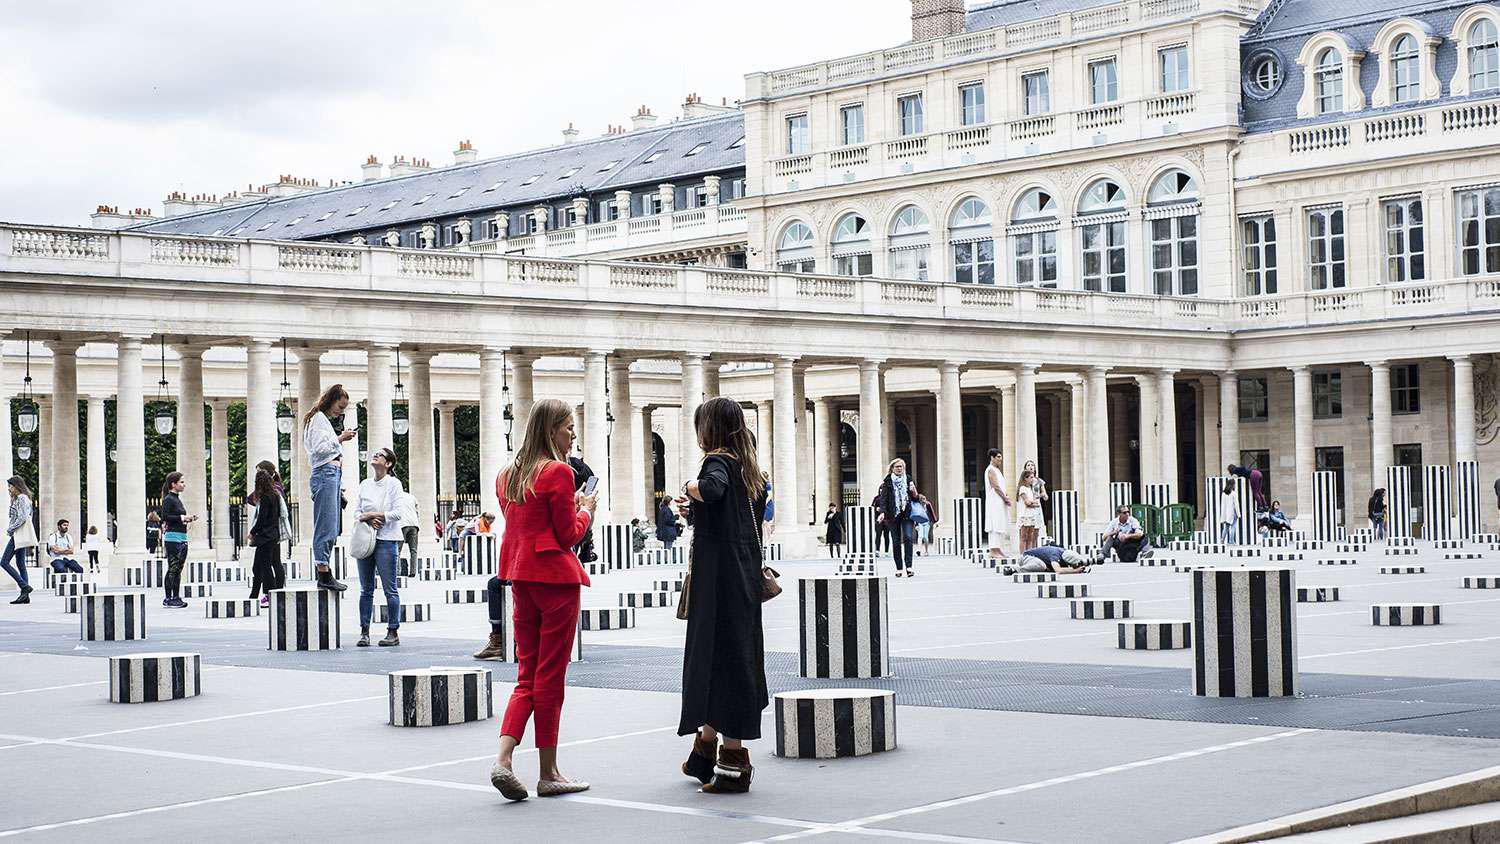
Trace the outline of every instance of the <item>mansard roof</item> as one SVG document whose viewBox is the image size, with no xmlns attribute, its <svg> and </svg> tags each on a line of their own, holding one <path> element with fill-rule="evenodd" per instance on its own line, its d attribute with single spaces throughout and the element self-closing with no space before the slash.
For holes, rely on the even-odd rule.
<svg viewBox="0 0 1500 844">
<path fill-rule="evenodd" d="M 732 146 L 744 135 L 743 114 L 736 112 L 691 120 L 455 166 L 283 197 L 270 198 L 139 224 L 131 230 L 179 234 L 254 236 L 278 239 L 308 239 L 454 217 L 500 208 L 528 207 L 577 195 L 691 178 L 743 168 L 745 148 Z M 694 155 L 687 154 L 700 144 L 707 144 Z"/>
<path fill-rule="evenodd" d="M 1112 4 L 1120 0 L 1000 0 L 973 6 L 966 11 L 965 31 L 973 31 L 1009 25 L 1051 17 L 1072 11 L 1079 11 Z"/>
</svg>

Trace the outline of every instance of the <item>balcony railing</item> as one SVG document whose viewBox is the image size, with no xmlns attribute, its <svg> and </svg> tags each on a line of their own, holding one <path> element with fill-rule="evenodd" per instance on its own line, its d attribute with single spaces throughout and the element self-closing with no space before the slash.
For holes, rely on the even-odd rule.
<svg viewBox="0 0 1500 844">
<path fill-rule="evenodd" d="M 459 249 L 480 254 L 507 253 L 543 257 L 578 256 L 653 246 L 691 238 L 695 240 L 720 236 L 742 240 L 748 227 L 744 209 L 735 206 L 720 204 L 664 214 L 595 223 L 552 230 L 541 234 L 515 238 L 475 241 Z"/>
<path fill-rule="evenodd" d="M 1368 159 L 1409 155 L 1416 141 L 1424 152 L 1430 153 L 1471 148 L 1476 144 L 1488 142 L 1488 136 L 1500 131 L 1500 100 L 1484 100 L 1452 105 L 1438 105 L 1364 117 L 1352 116 L 1347 119 L 1246 135 L 1241 157 L 1243 176 L 1261 175 L 1288 168 L 1288 156 L 1293 167 L 1318 167 L 1362 162 Z"/>
</svg>

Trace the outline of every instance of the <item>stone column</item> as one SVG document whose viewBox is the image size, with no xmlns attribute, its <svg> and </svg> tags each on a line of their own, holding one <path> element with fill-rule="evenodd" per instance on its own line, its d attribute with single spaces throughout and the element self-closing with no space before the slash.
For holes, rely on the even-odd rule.
<svg viewBox="0 0 1500 844">
<path fill-rule="evenodd" d="M 1384 488 L 1386 483 L 1386 469 L 1392 464 L 1393 452 L 1391 409 L 1390 370 L 1388 361 L 1373 361 L 1368 364 L 1371 370 L 1371 454 L 1372 489 Z"/>
<path fill-rule="evenodd" d="M 1019 472 L 1027 460 L 1036 460 L 1038 456 L 1036 415 L 1035 377 L 1039 367 L 1035 364 L 1022 364 L 1016 368 L 1017 446 L 1016 478 L 1006 478 L 1011 482 L 1019 481 Z"/>
<path fill-rule="evenodd" d="M 1471 357 L 1466 354 L 1449 356 L 1453 364 L 1454 379 L 1453 406 L 1454 456 L 1456 461 L 1471 461 L 1476 459 L 1476 445 L 1473 366 Z"/>
<path fill-rule="evenodd" d="M 314 526 L 314 516 L 310 488 L 310 461 L 303 444 L 304 418 L 316 405 L 322 393 L 320 362 L 320 352 L 305 347 L 299 351 L 298 362 L 297 407 L 291 437 L 291 448 L 293 455 L 292 495 L 297 503 L 297 547 L 293 554 L 294 558 L 312 560 L 310 555 Z"/>
<path fill-rule="evenodd" d="M 39 541 L 44 540 L 47 526 L 55 523 L 54 514 L 55 501 L 53 475 L 55 463 L 53 448 L 53 401 L 51 396 L 35 398 L 38 412 L 37 443 L 35 455 L 38 471 L 38 488 L 34 497 L 34 506 L 38 513 L 38 525 L 43 529 Z M 145 519 L 144 508 L 140 518 Z"/>
<path fill-rule="evenodd" d="M 513 388 L 512 412 L 514 424 L 513 431 L 513 444 L 518 446 L 520 438 L 524 436 L 525 426 L 534 402 L 534 363 L 538 357 L 531 355 L 511 354 L 510 359 Z"/>
<path fill-rule="evenodd" d="M 857 471 L 858 503 L 865 506 L 874 495 L 884 475 L 884 465 L 880 451 L 883 440 L 881 412 L 882 396 L 880 370 L 880 360 L 865 359 L 859 363 L 860 381 L 859 414 L 860 428 L 857 443 Z"/>
<path fill-rule="evenodd" d="M 188 513 L 199 516 L 199 520 L 187 524 L 190 551 L 201 552 L 209 547 L 207 519 L 209 494 L 206 472 L 206 446 L 204 425 L 203 376 L 203 361 L 204 347 L 188 345 L 174 347 L 179 356 L 179 397 L 177 409 L 176 467 L 184 475 L 185 487 L 180 499 Z M 301 453 L 301 448 L 294 448 L 294 452 Z"/>
<path fill-rule="evenodd" d="M 720 387 L 720 378 L 722 361 L 709 359 L 704 362 L 704 387 L 703 391 L 705 399 L 721 396 Z"/>
<path fill-rule="evenodd" d="M 1299 529 L 1311 530 L 1312 524 L 1313 477 L 1315 468 L 1315 445 L 1313 435 L 1313 407 L 1311 370 L 1305 366 L 1290 366 L 1293 375 L 1294 397 L 1294 444 L 1296 488 L 1296 505 L 1294 523 Z"/>
<path fill-rule="evenodd" d="M 1139 457 L 1142 488 L 1138 492 L 1141 500 L 1145 500 L 1144 485 L 1159 482 L 1161 477 L 1160 429 L 1158 425 L 1160 411 L 1157 379 L 1148 373 L 1135 376 L 1139 394 Z"/>
<path fill-rule="evenodd" d="M 1081 502 L 1079 516 L 1082 519 L 1087 517 L 1087 480 L 1088 470 L 1087 439 L 1085 420 L 1087 413 L 1086 385 L 1082 377 L 1070 382 L 1069 409 L 1069 462 L 1071 470 L 1070 484 L 1072 489 L 1078 491 Z"/>
<path fill-rule="evenodd" d="M 584 460 L 594 472 L 600 476 L 596 514 L 596 521 L 602 525 L 611 522 L 609 491 L 609 454 L 606 385 L 608 351 L 588 351 L 584 359 L 584 399 L 586 434 L 584 442 Z"/>
<path fill-rule="evenodd" d="M 617 523 L 626 523 L 637 512 L 633 504 L 640 481 L 636 466 L 640 454 L 634 437 L 637 415 L 631 401 L 630 362 L 616 355 L 608 360 L 607 374 L 609 381 L 609 414 L 615 419 L 609 432 L 608 461 L 609 500 Z"/>
<path fill-rule="evenodd" d="M 1228 370 L 1220 373 L 1219 378 L 1220 465 L 1213 466 L 1211 474 L 1220 474 L 1226 465 L 1240 463 L 1238 375 L 1234 370 Z"/>
<path fill-rule="evenodd" d="M 14 475 L 12 429 L 13 421 L 10 393 L 3 388 L 4 380 L 4 356 L 0 353 L 0 506 L 5 506 L 7 514 L 9 502 L 8 489 L 4 481 Z M 0 330 L 0 349 L 3 349 L 3 344 L 7 334 L 6 330 Z"/>
<path fill-rule="evenodd" d="M 882 469 L 895 457 L 896 447 L 896 435 L 897 421 L 892 409 L 891 392 L 889 388 L 889 376 L 891 368 L 888 364 L 881 367 L 880 384 L 881 395 L 880 410 L 880 417 L 882 425 L 881 456 Z"/>
<path fill-rule="evenodd" d="M 1222 459 L 1220 426 L 1221 412 L 1219 391 L 1221 378 L 1210 376 L 1200 379 L 1201 395 L 1200 405 L 1202 416 L 1203 442 L 1203 462 L 1200 468 L 1200 480 L 1204 477 L 1221 474 L 1226 461 Z"/>
<path fill-rule="evenodd" d="M 647 405 L 636 409 L 639 414 L 637 424 L 641 461 L 639 473 L 641 496 L 640 512 L 651 519 L 646 529 L 654 536 L 655 500 L 655 471 L 653 439 L 653 418 L 654 406 Z"/>
<path fill-rule="evenodd" d="M 940 386 L 938 400 L 938 493 L 941 499 L 937 502 L 940 516 L 952 510 L 952 501 L 964 495 L 964 465 L 963 458 L 960 363 L 946 360 L 940 366 Z M 940 519 L 944 535 L 952 535 L 955 518 Z"/>
<path fill-rule="evenodd" d="M 124 565 L 134 563 L 145 556 L 145 517 L 146 513 L 144 407 L 142 384 L 142 337 L 126 335 L 118 341 L 118 360 L 116 423 L 116 462 L 117 540 L 114 559 Z"/>
<path fill-rule="evenodd" d="M 704 361 L 706 355 L 699 353 L 686 353 L 681 356 L 681 400 L 679 414 L 679 455 L 680 475 L 684 482 L 697 478 L 702 455 L 699 446 L 693 420 L 695 412 L 701 403 L 704 390 Z"/>
<path fill-rule="evenodd" d="M 76 537 L 80 534 L 81 508 L 78 395 L 77 384 L 77 350 L 81 344 L 71 340 L 51 341 L 46 344 L 53 354 L 53 418 L 49 448 L 52 466 L 52 491 L 54 502 L 51 521 L 41 525 L 40 537 L 42 541 L 54 529 L 55 520 L 66 518 L 70 523 L 70 532 Z"/>
<path fill-rule="evenodd" d="M 1107 395 L 1107 382 L 1108 368 L 1103 366 L 1089 367 L 1086 377 L 1088 409 L 1086 415 L 1087 466 L 1084 489 L 1085 524 L 1088 530 L 1085 536 L 1090 538 L 1093 531 L 1100 530 L 1111 517 L 1109 493 L 1110 471 L 1110 445 L 1111 441 Z"/>
<path fill-rule="evenodd" d="M 87 439 L 86 472 L 87 520 L 89 526 L 98 528 L 101 537 L 107 537 L 108 512 L 107 447 L 105 412 L 105 398 L 90 396 L 87 400 Z M 0 402 L 0 410 L 6 409 L 7 402 Z M 8 431 L 9 424 L 0 425 Z"/>
<path fill-rule="evenodd" d="M 393 388 L 393 369 L 397 352 L 392 345 L 374 345 L 367 351 L 367 394 L 365 442 L 367 451 L 372 452 L 380 448 L 392 448 L 394 443 L 392 424 Z"/>
<path fill-rule="evenodd" d="M 794 375 L 795 357 L 783 356 L 773 360 L 774 416 L 774 467 L 772 475 L 776 503 L 776 535 L 783 538 L 802 529 L 798 518 L 799 506 L 797 432 L 796 417 L 800 410 L 795 403 Z"/>
<path fill-rule="evenodd" d="M 1003 434 L 1000 446 L 1002 450 L 1002 470 L 1008 483 L 1014 483 L 1018 476 L 1019 463 L 1017 459 L 1018 442 L 1017 437 L 1017 396 L 1016 383 L 1002 386 L 1001 392 L 1003 427 Z"/>
<path fill-rule="evenodd" d="M 805 382 L 806 364 L 795 364 L 792 370 L 793 391 L 792 404 L 795 423 L 795 462 L 797 474 L 797 486 L 800 496 L 795 505 L 796 524 L 804 526 L 812 522 L 813 477 L 814 473 L 813 448 L 806 409 L 806 386 Z"/>
<path fill-rule="evenodd" d="M 478 485 L 481 510 L 498 514 L 499 508 L 495 485 L 498 476 L 507 460 L 504 439 L 503 404 L 504 399 L 502 390 L 504 349 L 487 346 L 480 351 L 480 403 L 479 424 L 480 452 Z"/>
<path fill-rule="evenodd" d="M 441 402 L 438 406 L 439 420 L 438 435 L 439 457 L 439 493 L 443 498 L 454 499 L 457 493 L 456 468 L 456 442 L 454 420 L 455 406 L 448 402 Z"/>
<path fill-rule="evenodd" d="M 230 526 L 230 465 L 228 423 L 227 417 L 230 400 L 226 398 L 215 398 L 207 400 L 211 410 L 210 435 L 211 467 L 211 487 L 212 539 L 215 560 L 224 561 L 233 558 L 234 546 Z M 124 522 L 121 518 L 120 529 L 123 534 Z"/>
<path fill-rule="evenodd" d="M 1175 369 L 1163 369 L 1156 372 L 1159 424 L 1158 430 L 1159 474 L 1160 482 L 1169 483 L 1177 501 L 1182 500 L 1182 491 L 1179 487 L 1176 418 L 1175 387 Z"/>
<path fill-rule="evenodd" d="M 246 451 L 245 496 L 253 491 L 255 466 L 264 459 L 277 466 L 279 460 L 275 423 L 276 399 L 270 355 L 272 344 L 270 340 L 252 339 L 246 348 L 247 354 Z"/>
<path fill-rule="evenodd" d="M 756 402 L 756 424 L 757 452 L 759 461 L 763 467 L 769 470 L 774 461 L 774 424 L 772 408 L 774 404 L 770 401 Z"/>
<path fill-rule="evenodd" d="M 418 555 L 423 556 L 431 553 L 436 540 L 430 527 L 436 506 L 437 486 L 431 380 L 431 361 L 433 352 L 419 350 L 408 352 L 410 364 L 410 389 L 408 403 L 409 429 L 408 433 L 409 491 L 416 499 L 418 516 Z M 497 516 L 499 511 L 490 511 Z"/>
<path fill-rule="evenodd" d="M 814 458 L 815 470 L 814 482 L 815 498 L 813 502 L 813 521 L 816 526 L 821 524 L 822 516 L 830 501 L 836 502 L 836 482 L 838 474 L 838 447 L 837 414 L 833 412 L 827 397 L 813 400 L 813 431 L 815 435 Z"/>
</svg>

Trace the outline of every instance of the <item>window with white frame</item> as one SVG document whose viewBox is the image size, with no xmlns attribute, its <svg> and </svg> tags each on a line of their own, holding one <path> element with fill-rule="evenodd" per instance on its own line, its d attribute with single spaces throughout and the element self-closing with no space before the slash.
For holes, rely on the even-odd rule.
<svg viewBox="0 0 1500 844">
<path fill-rule="evenodd" d="M 484 236 L 486 240 L 493 240 L 498 239 L 501 235 L 499 224 L 495 219 L 489 219 L 484 221 L 483 226 Z"/>
<path fill-rule="evenodd" d="M 564 228 L 570 228 L 575 227 L 580 224 L 576 208 L 570 206 L 563 210 L 564 222 Z"/>
<path fill-rule="evenodd" d="M 901 136 L 909 136 L 921 134 L 924 130 L 924 119 L 923 98 L 920 93 L 916 93 L 897 97 L 897 111 L 899 122 L 898 130 Z"/>
<path fill-rule="evenodd" d="M 1118 98 L 1118 85 L 1117 62 L 1115 58 L 1111 58 L 1090 62 L 1088 66 L 1088 74 L 1090 89 L 1090 104 L 1099 105 L 1115 102 Z"/>
<path fill-rule="evenodd" d="M 788 155 L 800 155 L 807 154 L 810 150 L 810 131 L 808 115 L 803 113 L 787 116 L 786 121 L 786 151 Z"/>
<path fill-rule="evenodd" d="M 659 193 L 652 192 L 641 195 L 641 216 L 653 216 L 662 213 L 663 207 L 662 199 Z"/>
<path fill-rule="evenodd" d="M 1159 177 L 1152 185 L 1147 195 L 1152 278 L 1154 291 L 1158 295 L 1197 295 L 1199 288 L 1198 226 L 1199 194 L 1195 180 L 1182 170 L 1171 170 Z"/>
<path fill-rule="evenodd" d="M 811 228 L 801 221 L 794 221 L 784 229 L 778 242 L 777 255 L 777 267 L 781 272 L 794 273 L 814 273 L 816 264 L 815 257 L 816 238 Z"/>
<path fill-rule="evenodd" d="M 1050 94 L 1049 71 L 1042 70 L 1028 73 L 1022 74 L 1023 104 L 1023 113 L 1028 116 L 1044 114 L 1050 112 Z"/>
<path fill-rule="evenodd" d="M 1084 193 L 1079 206 L 1079 215 L 1075 222 L 1079 233 L 1081 281 L 1084 290 L 1122 293 L 1127 291 L 1125 193 L 1117 183 L 1109 179 L 1100 179 L 1093 183 Z"/>
<path fill-rule="evenodd" d="M 959 86 L 960 104 L 960 124 L 966 126 L 984 125 L 986 118 L 985 90 L 982 82 L 975 82 Z"/>
<path fill-rule="evenodd" d="M 1346 287 L 1346 265 L 1344 215 L 1343 208 L 1318 208 L 1307 211 L 1308 253 L 1310 272 L 1311 289 L 1318 290 L 1341 288 Z"/>
<path fill-rule="evenodd" d="M 895 278 L 924 281 L 928 280 L 931 248 L 931 226 L 929 216 L 916 206 L 908 205 L 901 209 L 892 222 L 888 244 L 891 276 Z"/>
<path fill-rule="evenodd" d="M 706 184 L 702 184 L 692 187 L 692 208 L 701 208 L 708 205 L 708 190 Z"/>
<path fill-rule="evenodd" d="M 840 107 L 841 141 L 842 145 L 847 146 L 863 144 L 865 140 L 864 104 L 854 104 Z"/>
<path fill-rule="evenodd" d="M 1490 18 L 1484 18 L 1475 22 L 1470 28 L 1467 39 L 1467 54 L 1469 74 L 1469 93 L 1478 93 L 1500 89 L 1500 30 Z"/>
<path fill-rule="evenodd" d="M 617 220 L 619 216 L 619 211 L 617 203 L 614 199 L 598 200 L 597 209 L 597 220 L 606 222 Z"/>
<path fill-rule="evenodd" d="M 1248 218 L 1242 221 L 1243 275 L 1243 296 L 1275 295 L 1278 291 L 1277 237 L 1274 217 L 1269 216 Z"/>
<path fill-rule="evenodd" d="M 1314 73 L 1316 114 L 1341 113 L 1344 109 L 1343 63 L 1341 54 L 1335 48 L 1329 47 L 1320 52 L 1316 61 Z"/>
<path fill-rule="evenodd" d="M 1158 50 L 1161 92 L 1168 93 L 1187 91 L 1190 87 L 1190 72 L 1187 45 L 1176 45 Z"/>
<path fill-rule="evenodd" d="M 743 198 L 745 195 L 745 177 L 736 177 L 721 181 L 721 200 L 731 200 Z"/>
<path fill-rule="evenodd" d="M 1390 62 L 1392 102 L 1398 104 L 1414 102 L 1421 98 L 1420 64 L 1421 59 L 1417 40 L 1408 32 L 1398 37 L 1391 49 Z"/>
<path fill-rule="evenodd" d="M 989 208 L 981 199 L 970 197 L 959 204 L 950 217 L 949 224 L 949 240 L 952 249 L 953 269 L 953 281 L 966 284 L 995 284 L 995 254 L 992 224 L 993 218 Z"/>
<path fill-rule="evenodd" d="M 1457 195 L 1459 223 L 1460 268 L 1464 275 L 1500 273 L 1500 185 L 1460 191 Z"/>
<path fill-rule="evenodd" d="M 1385 201 L 1382 206 L 1385 229 L 1386 282 L 1400 282 L 1422 280 L 1426 279 L 1425 266 L 1425 245 L 1423 203 L 1420 197 L 1405 197 Z"/>
<path fill-rule="evenodd" d="M 1056 288 L 1058 275 L 1058 215 L 1056 202 L 1050 193 L 1040 188 L 1032 188 L 1022 195 L 1012 212 L 1010 224 L 1007 231 L 1010 240 L 1015 272 L 1014 282 L 1019 286 Z"/>
<path fill-rule="evenodd" d="M 835 273 L 839 275 L 864 277 L 872 275 L 872 251 L 867 221 L 858 213 L 849 213 L 843 216 L 836 225 L 832 239 L 832 251 Z"/>
</svg>

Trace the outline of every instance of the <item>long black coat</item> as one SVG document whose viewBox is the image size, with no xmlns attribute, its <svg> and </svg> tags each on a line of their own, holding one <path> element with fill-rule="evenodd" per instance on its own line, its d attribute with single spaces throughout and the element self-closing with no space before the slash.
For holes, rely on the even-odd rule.
<svg viewBox="0 0 1500 844">
<path fill-rule="evenodd" d="M 705 724 L 733 739 L 758 739 L 761 734 L 761 714 L 769 702 L 765 673 L 761 604 L 761 552 L 758 520 L 751 514 L 763 512 L 764 497 L 749 503 L 737 460 L 721 455 L 709 455 L 704 461 L 697 479 L 702 502 L 692 501 L 689 519 L 693 526 L 689 612 L 684 651 L 682 707 L 678 734 L 687 736 Z"/>
<path fill-rule="evenodd" d="M 826 527 L 825 542 L 831 545 L 838 545 L 843 543 L 845 523 L 843 509 L 835 509 L 834 511 L 825 513 L 825 523 Z"/>
</svg>

